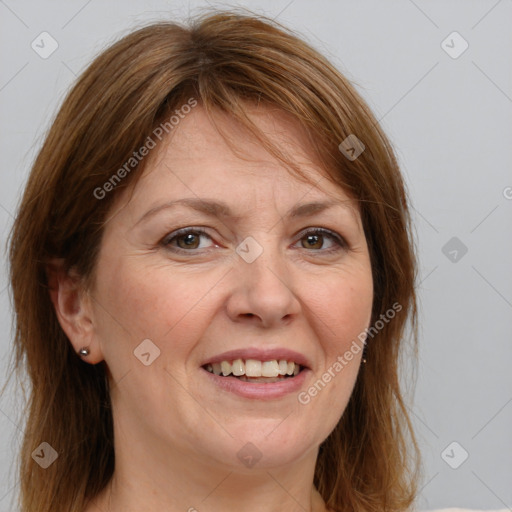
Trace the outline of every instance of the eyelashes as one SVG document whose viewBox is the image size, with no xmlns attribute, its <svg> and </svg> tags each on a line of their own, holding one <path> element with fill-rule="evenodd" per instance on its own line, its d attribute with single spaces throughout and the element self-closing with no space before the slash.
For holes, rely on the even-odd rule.
<svg viewBox="0 0 512 512">
<path fill-rule="evenodd" d="M 200 228 L 184 228 L 174 232 L 167 236 L 163 239 L 162 244 L 168 249 L 172 251 L 179 252 L 192 252 L 192 250 L 196 249 L 191 242 L 192 241 L 190 237 L 194 237 L 198 240 L 203 237 L 213 240 L 204 229 Z M 172 245 L 174 241 L 186 238 L 184 237 L 188 237 L 188 241 L 184 242 L 190 246 L 186 249 L 178 248 Z"/>
<path fill-rule="evenodd" d="M 180 254 L 202 254 L 205 250 L 209 250 L 213 247 L 200 247 L 202 237 L 214 242 L 211 236 L 203 228 L 197 227 L 186 227 L 173 232 L 166 236 L 160 243 L 168 251 Z M 337 252 L 348 249 L 348 244 L 342 236 L 330 230 L 323 228 L 310 228 L 303 231 L 299 234 L 298 243 L 305 240 L 307 245 L 315 246 L 320 244 L 322 248 L 310 248 L 302 246 L 300 248 L 310 252 L 316 252 L 324 254 L 328 254 Z M 326 238 L 331 242 L 331 247 L 326 249 L 324 247 Z M 214 243 L 214 246 L 218 247 L 218 245 Z"/>
</svg>

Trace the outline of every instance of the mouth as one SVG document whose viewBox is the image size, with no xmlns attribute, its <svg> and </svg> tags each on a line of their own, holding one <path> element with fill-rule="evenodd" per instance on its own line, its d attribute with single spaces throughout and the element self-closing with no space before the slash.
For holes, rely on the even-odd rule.
<svg viewBox="0 0 512 512">
<path fill-rule="evenodd" d="M 223 377 L 233 377 L 243 382 L 264 383 L 274 383 L 283 381 L 297 376 L 297 375 L 306 368 L 293 361 L 289 361 L 285 359 L 264 361 L 253 359 L 239 359 L 232 360 L 222 360 L 221 362 L 209 363 L 203 365 L 203 369 L 215 375 Z"/>
<path fill-rule="evenodd" d="M 308 375 L 311 371 L 309 361 L 302 355 L 294 351 L 282 350 L 243 349 L 224 353 L 204 362 L 201 366 L 202 372 L 216 388 L 246 398 L 264 400 L 281 398 L 292 393 L 296 393 L 303 385 Z"/>
</svg>

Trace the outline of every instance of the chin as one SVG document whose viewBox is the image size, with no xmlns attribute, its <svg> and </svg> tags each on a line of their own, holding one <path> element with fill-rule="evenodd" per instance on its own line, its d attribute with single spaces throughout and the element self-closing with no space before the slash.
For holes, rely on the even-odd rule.
<svg viewBox="0 0 512 512">
<path fill-rule="evenodd" d="M 312 432 L 311 425 L 295 425 L 295 429 L 291 429 L 293 413 L 286 419 L 286 413 L 279 420 L 264 418 L 260 420 L 251 418 L 244 422 L 239 420 L 236 425 L 230 424 L 228 430 L 233 437 L 228 437 L 224 431 L 217 441 L 210 435 L 205 440 L 205 451 L 210 453 L 212 459 L 223 465 L 227 465 L 229 470 L 245 473 L 253 472 L 258 469 L 268 469 L 280 467 L 293 463 L 317 450 L 322 438 L 323 431 L 316 434 Z"/>
</svg>

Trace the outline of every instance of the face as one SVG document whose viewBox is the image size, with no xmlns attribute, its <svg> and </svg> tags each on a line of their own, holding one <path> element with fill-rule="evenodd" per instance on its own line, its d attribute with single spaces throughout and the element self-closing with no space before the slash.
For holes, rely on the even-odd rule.
<svg viewBox="0 0 512 512">
<path fill-rule="evenodd" d="M 208 464 L 246 470 L 250 456 L 260 457 L 259 468 L 281 466 L 313 454 L 336 425 L 346 406 L 358 374 L 362 350 L 358 337 L 370 323 L 373 289 L 369 254 L 357 206 L 339 187 L 328 181 L 313 156 L 305 134 L 286 114 L 265 108 L 249 110 L 252 120 L 300 165 L 313 183 L 299 180 L 229 119 L 220 114 L 215 117 L 239 151 L 235 155 L 199 105 L 180 121 L 167 142 L 156 149 L 143 175 L 130 194 L 124 193 L 116 203 L 115 212 L 105 226 L 92 295 L 94 334 L 109 370 L 116 428 L 134 443 L 141 442 L 157 456 L 179 452 Z"/>
</svg>

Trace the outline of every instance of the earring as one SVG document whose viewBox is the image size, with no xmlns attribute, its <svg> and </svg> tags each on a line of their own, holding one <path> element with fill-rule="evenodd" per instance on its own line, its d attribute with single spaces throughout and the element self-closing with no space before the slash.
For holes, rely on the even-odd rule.
<svg viewBox="0 0 512 512">
<path fill-rule="evenodd" d="M 363 350 L 362 359 L 362 363 L 365 364 L 367 363 L 366 355 L 367 349 L 366 343 Z"/>
<path fill-rule="evenodd" d="M 81 356 L 85 356 L 89 355 L 90 351 L 88 347 L 84 347 L 79 350 L 79 355 Z"/>
</svg>

